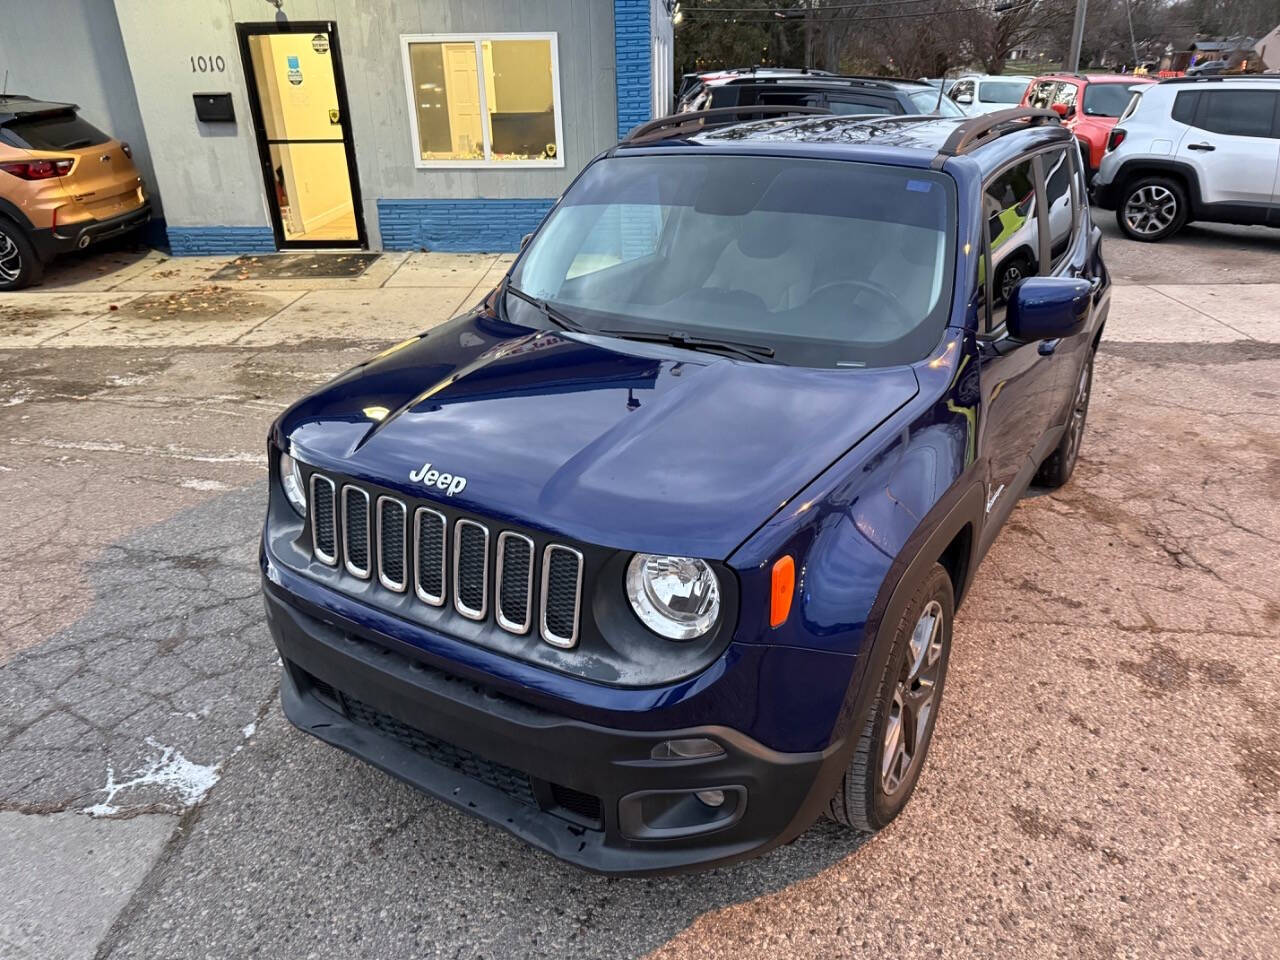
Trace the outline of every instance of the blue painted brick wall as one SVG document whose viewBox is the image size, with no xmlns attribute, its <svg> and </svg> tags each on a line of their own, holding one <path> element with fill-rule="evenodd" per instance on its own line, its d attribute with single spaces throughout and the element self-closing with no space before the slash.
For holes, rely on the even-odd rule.
<svg viewBox="0 0 1280 960">
<path fill-rule="evenodd" d="M 617 134 L 620 140 L 632 127 L 651 119 L 652 81 L 652 38 L 650 20 L 650 0 L 614 0 L 615 43 L 617 114 Z"/>
<path fill-rule="evenodd" d="M 170 251 L 175 256 L 213 255 L 275 252 L 276 246 L 273 231 L 268 227 L 240 227 L 224 226 L 178 227 L 169 225 L 166 229 Z"/>
<path fill-rule="evenodd" d="M 535 229 L 554 202 L 553 198 L 519 199 L 394 199 L 380 198 L 377 202 L 380 233 L 383 247 L 388 250 L 425 250 L 451 252 L 509 252 L 518 250 L 521 238 Z"/>
</svg>

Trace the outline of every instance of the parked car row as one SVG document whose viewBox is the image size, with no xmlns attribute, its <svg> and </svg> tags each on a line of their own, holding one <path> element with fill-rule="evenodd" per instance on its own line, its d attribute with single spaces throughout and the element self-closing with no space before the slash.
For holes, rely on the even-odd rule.
<svg viewBox="0 0 1280 960">
<path fill-rule="evenodd" d="M 1280 78 L 1261 76 L 1191 76 L 1161 80 L 1126 74 L 1053 74 L 1036 77 L 980 75 L 912 80 L 881 77 L 838 76 L 818 71 L 759 69 L 686 76 L 677 112 L 752 105 L 817 107 L 844 115 L 885 116 L 935 113 L 945 116 L 988 114 L 1017 106 L 1053 110 L 1079 145 L 1084 173 L 1098 207 L 1115 210 L 1118 224 L 1126 236 L 1146 243 L 1166 239 L 1191 221 L 1280 226 Z"/>
</svg>

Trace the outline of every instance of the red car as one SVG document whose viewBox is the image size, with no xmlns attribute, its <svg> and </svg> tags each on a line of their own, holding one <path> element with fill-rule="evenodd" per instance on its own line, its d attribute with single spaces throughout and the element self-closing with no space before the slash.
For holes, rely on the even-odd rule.
<svg viewBox="0 0 1280 960">
<path fill-rule="evenodd" d="M 1099 74 L 1087 75 L 1055 74 L 1036 78 L 1028 86 L 1021 105 L 1056 110 L 1063 118 L 1063 122 L 1079 141 L 1089 180 L 1096 173 L 1102 160 L 1109 134 L 1131 99 L 1130 87 L 1139 84 L 1156 82 L 1152 77 L 1119 74 Z"/>
</svg>

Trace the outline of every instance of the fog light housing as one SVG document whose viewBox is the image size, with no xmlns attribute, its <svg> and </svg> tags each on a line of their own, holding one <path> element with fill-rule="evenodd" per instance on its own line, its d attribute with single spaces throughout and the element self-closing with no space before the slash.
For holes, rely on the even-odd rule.
<svg viewBox="0 0 1280 960">
<path fill-rule="evenodd" d="M 656 745 L 651 752 L 651 758 L 655 760 L 678 760 L 701 759 L 722 755 L 725 751 L 718 743 L 706 738 L 689 738 L 664 741 Z"/>
</svg>

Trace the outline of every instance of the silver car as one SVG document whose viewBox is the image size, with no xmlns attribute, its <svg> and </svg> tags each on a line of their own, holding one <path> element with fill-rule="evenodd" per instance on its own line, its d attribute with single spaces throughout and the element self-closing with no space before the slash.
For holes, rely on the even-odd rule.
<svg viewBox="0 0 1280 960">
<path fill-rule="evenodd" d="M 1108 138 L 1107 150 L 1093 184 L 1094 205 L 1116 211 L 1119 228 L 1132 239 L 1148 242 L 1164 240 L 1190 221 L 1280 226 L 1280 77 L 1214 77 L 1182 77 L 1134 88 L 1134 97 Z"/>
</svg>

